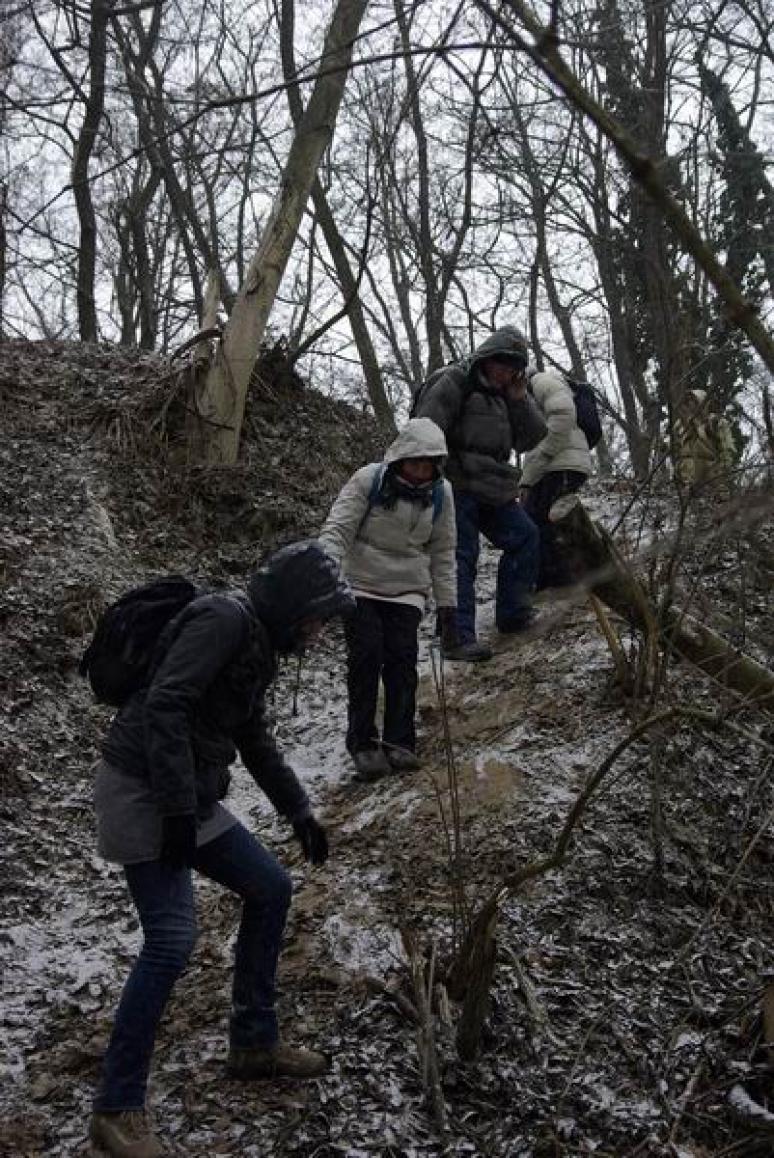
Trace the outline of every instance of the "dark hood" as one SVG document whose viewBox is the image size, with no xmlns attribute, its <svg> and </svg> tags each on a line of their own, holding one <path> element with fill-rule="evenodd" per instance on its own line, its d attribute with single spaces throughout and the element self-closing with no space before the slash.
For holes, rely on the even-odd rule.
<svg viewBox="0 0 774 1158">
<path fill-rule="evenodd" d="M 485 339 L 473 352 L 468 360 L 470 367 L 475 367 L 484 359 L 498 356 L 512 358 L 525 367 L 528 362 L 528 345 L 525 335 L 517 328 L 513 326 L 505 326 L 496 330 Z"/>
<path fill-rule="evenodd" d="M 302 621 L 313 619 L 327 620 L 333 617 L 350 613 L 355 607 L 354 598 L 336 563 L 316 540 L 304 540 L 282 548 L 270 555 L 249 580 L 248 593 L 257 615 L 266 627 L 273 645 L 279 652 L 288 653 L 297 650 L 300 641 L 299 628 Z"/>
</svg>

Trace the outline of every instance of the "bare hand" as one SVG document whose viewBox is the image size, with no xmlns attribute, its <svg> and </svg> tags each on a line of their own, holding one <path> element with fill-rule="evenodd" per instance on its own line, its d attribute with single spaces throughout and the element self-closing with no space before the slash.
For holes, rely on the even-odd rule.
<svg viewBox="0 0 774 1158">
<path fill-rule="evenodd" d="M 512 379 L 505 388 L 505 394 L 510 401 L 516 402 L 520 402 L 525 399 L 527 392 L 527 379 L 525 373 L 517 373 Z"/>
</svg>

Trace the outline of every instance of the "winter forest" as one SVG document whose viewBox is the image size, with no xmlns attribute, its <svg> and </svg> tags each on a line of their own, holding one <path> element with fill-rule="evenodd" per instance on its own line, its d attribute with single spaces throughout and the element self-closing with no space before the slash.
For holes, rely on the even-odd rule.
<svg viewBox="0 0 774 1158">
<path fill-rule="evenodd" d="M 4 0 L 0 12 L 0 585 L 0 782 L 4 1055 L 0 1155 L 244 1155 L 248 1158 L 571 1158 L 766 1158 L 774 1153 L 774 626 L 771 595 L 774 578 L 774 3 L 770 0 L 252 0 Z M 134 701 L 98 702 L 77 668 L 106 606 L 158 575 L 186 575 L 222 609 L 270 553 L 307 539 L 335 555 L 360 604 L 366 583 L 347 555 L 405 505 L 426 520 L 427 603 L 390 590 L 369 600 L 403 607 L 385 631 L 382 659 L 409 622 L 415 638 L 408 762 L 392 760 L 388 668 L 378 695 L 385 775 L 355 776 L 353 621 L 282 611 L 304 636 L 273 648 L 261 705 L 273 740 L 237 746 L 227 809 L 278 860 L 292 896 L 278 951 L 276 1041 L 309 1051 L 236 1076 L 234 1025 L 240 998 L 249 898 L 201 869 L 195 876 L 196 934 L 154 1031 L 148 1092 L 105 1101 L 105 1059 L 123 986 L 149 930 L 135 876 L 97 847 L 94 796 L 106 740 Z M 577 484 L 556 491 L 542 518 L 568 581 L 526 584 L 519 630 L 504 623 L 502 590 L 525 561 L 482 521 L 468 584 L 483 656 L 462 656 L 461 603 L 445 620 L 439 557 L 466 575 L 459 476 L 466 402 L 447 428 L 430 392 L 489 371 L 476 352 L 509 326 L 519 348 L 492 356 L 512 376 L 501 392 L 512 438 L 497 468 L 515 481 L 507 504 L 529 512 L 535 455 L 552 438 L 560 393 L 588 465 L 556 459 Z M 195 869 L 203 822 L 174 805 L 157 817 L 161 852 L 122 863 Z M 198 794 L 200 700 L 178 711 Z M 602 435 L 586 444 L 573 382 L 590 384 Z M 543 430 L 520 445 L 518 408 L 532 407 Z M 292 568 L 273 598 L 301 606 Z M 343 501 L 353 509 L 350 539 L 336 556 Z M 442 453 L 405 432 L 432 428 L 448 444 Z M 225 619 L 191 664 L 222 646 Z M 151 676 L 139 695 L 150 742 Z M 430 464 L 427 477 L 400 475 L 402 462 Z"/>
</svg>

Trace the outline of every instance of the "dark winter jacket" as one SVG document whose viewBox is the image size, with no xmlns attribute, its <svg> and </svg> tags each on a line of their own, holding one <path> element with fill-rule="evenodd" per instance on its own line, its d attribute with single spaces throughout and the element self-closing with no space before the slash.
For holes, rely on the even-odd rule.
<svg viewBox="0 0 774 1158">
<path fill-rule="evenodd" d="M 456 489 L 470 492 L 483 502 L 498 506 L 514 500 L 519 490 L 519 472 L 510 462 L 512 453 L 530 450 L 546 436 L 547 426 L 534 400 L 528 395 L 523 401 L 514 402 L 489 386 L 481 371 L 481 361 L 498 354 L 523 354 L 526 362 L 526 350 L 523 339 L 513 327 L 504 327 L 492 334 L 478 347 L 467 361 L 453 366 L 426 387 L 418 402 L 416 414 L 433 420 L 445 433 L 449 449 L 446 474 Z"/>
<path fill-rule="evenodd" d="M 278 751 L 266 721 L 264 696 L 276 673 L 275 652 L 266 623 L 260 619 L 250 598 L 245 595 L 210 594 L 192 601 L 169 627 L 169 638 L 161 640 L 162 659 L 147 690 L 137 693 L 116 716 L 103 743 L 103 757 L 112 765 L 150 781 L 161 815 L 196 814 L 202 819 L 211 812 L 213 804 L 225 796 L 229 782 L 229 766 L 239 752 L 245 766 L 279 812 L 293 821 L 309 812 L 307 795 Z"/>
</svg>

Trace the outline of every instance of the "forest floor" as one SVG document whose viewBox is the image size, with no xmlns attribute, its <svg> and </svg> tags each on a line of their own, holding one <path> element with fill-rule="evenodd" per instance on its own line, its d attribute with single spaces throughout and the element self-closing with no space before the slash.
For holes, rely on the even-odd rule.
<svg viewBox="0 0 774 1158">
<path fill-rule="evenodd" d="M 551 851 L 568 811 L 591 774 L 646 711 L 642 700 L 624 696 L 612 677 L 610 654 L 582 590 L 560 599 L 541 596 L 541 622 L 525 636 L 499 641 L 488 665 L 444 665 L 442 688 L 429 622 L 423 626 L 419 772 L 366 786 L 355 783 L 343 745 L 345 706 L 343 647 L 335 631 L 297 668 L 283 668 L 273 697 L 279 741 L 311 793 L 332 840 L 327 866 L 312 869 L 243 770 L 236 771 L 230 805 L 293 871 L 295 894 L 280 970 L 282 1034 L 330 1054 L 331 1072 L 319 1081 L 234 1084 L 225 1075 L 231 958 L 238 916 L 234 898 L 204 882 L 198 888 L 201 936 L 190 968 L 178 985 L 158 1039 L 150 1097 L 169 1154 L 343 1158 L 459 1155 L 536 1158 L 577 1155 L 763 1158 L 774 1153 L 774 1075 L 760 1046 L 759 998 L 774 964 L 772 727 L 681 664 L 672 667 L 664 703 L 704 708 L 728 719 L 711 729 L 690 720 L 627 748 L 581 819 L 565 864 L 501 901 L 490 1003 L 479 1054 L 462 1063 L 454 1042 L 461 1009 L 444 992 L 461 888 L 467 912 L 475 912 L 508 873 Z M 0 345 L 0 393 L 6 424 L 0 451 L 0 621 L 4 633 L 0 743 L 4 1079 L 0 1101 L 0 1155 L 85 1155 L 90 1099 L 120 988 L 140 939 L 120 870 L 96 857 L 90 776 L 106 714 L 93 703 L 74 669 L 101 601 L 154 572 L 174 570 L 237 584 L 266 545 L 314 530 L 344 477 L 375 454 L 379 439 L 366 418 L 288 382 L 256 391 L 243 468 L 218 475 L 167 464 L 151 450 L 174 382 L 151 360 L 86 347 Z M 735 529 L 707 506 L 695 515 L 702 532 L 681 573 L 703 613 L 717 612 L 743 647 L 772 663 L 770 602 L 774 533 L 771 520 Z M 673 519 L 669 494 L 642 499 L 624 482 L 590 487 L 586 504 L 628 550 L 664 539 Z M 428 1095 L 408 952 L 434 963 L 433 1019 L 439 1098 Z M 480 586 L 482 631 L 490 636 L 496 557 L 483 554 Z M 450 789 L 445 720 L 457 771 Z"/>
</svg>

